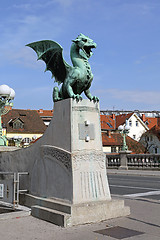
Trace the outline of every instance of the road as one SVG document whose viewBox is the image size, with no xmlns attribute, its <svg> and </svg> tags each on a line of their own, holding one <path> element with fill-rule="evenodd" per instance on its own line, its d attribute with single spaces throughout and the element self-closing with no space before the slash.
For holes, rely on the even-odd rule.
<svg viewBox="0 0 160 240">
<path fill-rule="evenodd" d="M 112 195 L 120 195 L 121 197 L 134 198 L 144 198 L 156 200 L 160 200 L 160 177 L 150 176 L 127 175 L 117 174 L 113 174 L 109 173 L 108 176 L 109 183 L 110 189 Z"/>
</svg>

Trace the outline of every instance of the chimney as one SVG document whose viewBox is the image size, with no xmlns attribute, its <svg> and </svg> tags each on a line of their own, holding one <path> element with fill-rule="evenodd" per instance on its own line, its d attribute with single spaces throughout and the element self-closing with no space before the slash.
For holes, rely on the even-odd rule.
<svg viewBox="0 0 160 240">
<path fill-rule="evenodd" d="M 43 109 L 39 109 L 39 113 L 43 113 Z"/>
<path fill-rule="evenodd" d="M 142 121 L 145 122 L 146 118 L 145 119 L 145 114 L 142 114 Z"/>
<path fill-rule="evenodd" d="M 111 131 L 109 129 L 107 132 L 108 137 L 111 138 Z"/>
<path fill-rule="evenodd" d="M 115 114 L 112 114 L 112 119 L 115 120 Z"/>
</svg>

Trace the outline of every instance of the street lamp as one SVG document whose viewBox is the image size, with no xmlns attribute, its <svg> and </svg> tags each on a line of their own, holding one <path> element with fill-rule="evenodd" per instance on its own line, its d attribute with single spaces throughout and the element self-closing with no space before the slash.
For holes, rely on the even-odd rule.
<svg viewBox="0 0 160 240">
<path fill-rule="evenodd" d="M 126 137 L 129 132 L 130 128 L 127 124 L 127 122 L 124 126 L 122 125 L 119 126 L 118 129 L 121 134 L 123 138 L 123 142 L 122 151 L 128 151 L 128 147 L 126 143 Z"/>
<path fill-rule="evenodd" d="M 5 135 L 3 137 L 2 130 L 2 124 L 1 119 L 2 115 L 5 115 L 9 110 L 13 107 L 13 103 L 11 101 L 14 99 L 15 95 L 15 91 L 13 89 L 6 85 L 0 85 L 0 146 L 6 146 L 7 144 L 7 139 Z"/>
</svg>

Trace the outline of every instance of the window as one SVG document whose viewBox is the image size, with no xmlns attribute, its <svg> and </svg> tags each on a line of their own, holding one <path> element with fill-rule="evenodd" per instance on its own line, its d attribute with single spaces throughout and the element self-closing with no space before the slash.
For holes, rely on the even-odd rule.
<svg viewBox="0 0 160 240">
<path fill-rule="evenodd" d="M 131 128 L 132 124 L 132 120 L 129 120 L 129 125 Z"/>
<path fill-rule="evenodd" d="M 113 126 L 109 123 L 107 121 L 107 125 L 111 128 L 113 128 Z"/>
<path fill-rule="evenodd" d="M 23 139 L 24 146 L 25 145 L 29 145 L 29 144 L 32 140 L 29 138 L 27 137 Z"/>
<path fill-rule="evenodd" d="M 133 135 L 133 139 L 136 139 L 136 135 Z"/>
<path fill-rule="evenodd" d="M 118 152 L 116 150 L 116 146 L 112 146 L 111 148 L 111 152 Z"/>
<path fill-rule="evenodd" d="M 138 128 L 139 124 L 138 120 L 136 120 L 136 121 L 136 125 Z"/>
<path fill-rule="evenodd" d="M 118 152 L 122 151 L 122 147 L 118 147 Z"/>
<path fill-rule="evenodd" d="M 148 142 L 149 141 L 149 137 L 147 136 L 145 136 L 145 141 Z"/>
<path fill-rule="evenodd" d="M 147 120 L 145 123 L 148 127 L 149 124 Z"/>
<path fill-rule="evenodd" d="M 158 148 L 156 146 L 155 148 L 155 154 L 159 153 L 158 152 Z"/>
<path fill-rule="evenodd" d="M 19 119 L 17 120 L 13 123 L 13 128 L 16 129 L 20 129 L 21 127 L 21 130 L 24 126 L 25 125 L 21 122 L 23 121 L 20 121 Z"/>
</svg>

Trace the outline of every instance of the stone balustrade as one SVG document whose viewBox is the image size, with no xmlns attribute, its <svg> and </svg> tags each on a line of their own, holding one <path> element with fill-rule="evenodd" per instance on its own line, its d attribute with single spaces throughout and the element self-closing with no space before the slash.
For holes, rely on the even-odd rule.
<svg viewBox="0 0 160 240">
<path fill-rule="evenodd" d="M 123 165 L 127 166 L 127 169 L 155 169 L 160 170 L 160 154 L 130 154 L 126 152 L 126 153 L 124 152 L 123 154 L 119 154 L 119 153 L 115 155 L 116 154 L 106 154 L 106 164 L 107 168 L 123 168 L 122 164 Z M 124 158 L 126 162 L 126 164 L 124 164 L 124 163 Z M 123 164 L 122 161 L 122 156 L 123 158 Z"/>
</svg>

